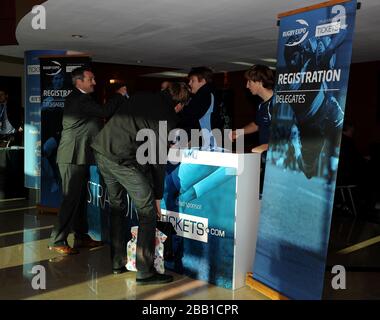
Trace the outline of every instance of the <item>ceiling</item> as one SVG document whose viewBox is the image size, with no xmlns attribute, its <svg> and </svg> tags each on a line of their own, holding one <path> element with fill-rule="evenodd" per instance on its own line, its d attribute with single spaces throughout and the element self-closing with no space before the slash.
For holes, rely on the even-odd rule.
<svg viewBox="0 0 380 320">
<path fill-rule="evenodd" d="M 216 71 L 232 71 L 246 69 L 247 65 L 232 62 L 276 64 L 267 60 L 276 58 L 278 28 L 276 24 L 276 14 L 321 2 L 321 0 L 157 0 L 49 0 L 43 4 L 47 13 L 47 30 L 34 30 L 30 24 L 34 15 L 30 13 L 20 20 L 16 32 L 18 46 L 0 46 L 0 55 L 23 57 L 24 50 L 41 49 L 65 49 L 90 53 L 95 61 L 138 65 L 172 67 L 186 72 L 191 66 L 204 65 L 210 66 Z M 353 48 L 353 62 L 359 62 L 380 60 L 380 30 L 379 26 L 380 14 L 380 0 L 362 0 L 362 7 L 357 14 Z M 74 39 L 72 35 L 84 35 L 82 39 Z"/>
</svg>

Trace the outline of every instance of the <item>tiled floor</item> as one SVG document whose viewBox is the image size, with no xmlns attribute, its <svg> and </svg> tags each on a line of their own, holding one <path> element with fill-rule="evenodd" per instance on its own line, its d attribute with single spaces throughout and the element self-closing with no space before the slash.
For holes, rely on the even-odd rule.
<svg viewBox="0 0 380 320">
<path fill-rule="evenodd" d="M 119 275 L 110 274 L 111 267 L 108 246 L 89 250 L 81 250 L 80 255 L 63 257 L 48 250 L 47 246 L 50 233 L 55 219 L 54 215 L 38 215 L 35 209 L 27 209 L 12 211 L 16 208 L 29 207 L 27 202 L 14 204 L 2 202 L 0 209 L 0 299 L 130 299 L 152 299 L 156 300 L 165 299 L 229 300 L 234 299 L 244 300 L 249 299 L 261 300 L 267 298 L 261 294 L 247 287 L 242 288 L 234 291 L 221 288 L 174 273 L 175 281 L 167 285 L 135 287 L 135 274 L 131 272 Z M 46 290 L 33 290 L 32 285 L 32 280 L 35 275 L 31 271 L 35 265 L 44 265 L 46 272 Z M 69 244 L 74 240 L 69 237 Z"/>
<path fill-rule="evenodd" d="M 380 225 L 379 214 L 374 213 L 369 216 L 358 215 L 358 217 L 333 215 L 330 237 L 330 241 L 325 278 L 324 299 L 380 299 Z M 330 272 L 333 265 L 339 265 L 344 266 L 346 273 L 346 289 L 342 290 L 334 290 L 331 284 L 332 278 L 337 275 Z"/>
<path fill-rule="evenodd" d="M 220 288 L 201 281 L 194 280 L 182 275 L 173 274 L 176 280 L 168 285 L 136 287 L 134 273 L 115 275 L 110 274 L 109 246 L 88 250 L 81 250 L 80 255 L 63 257 L 51 252 L 47 248 L 48 239 L 55 219 L 55 215 L 38 215 L 27 201 L 5 202 L 1 201 L 0 206 L 0 299 L 131 299 L 165 299 L 228 300 L 236 299 L 243 300 L 262 300 L 267 298 L 258 292 L 247 287 L 234 291 Z M 380 299 L 380 224 L 357 218 L 334 215 L 331 230 L 330 245 L 325 278 L 324 299 Z M 346 269 L 346 290 L 334 290 L 331 284 L 332 278 L 331 267 L 336 264 L 343 265 Z M 35 275 L 32 270 L 35 265 L 44 265 L 46 272 L 46 290 L 33 290 L 31 281 Z M 68 241 L 72 243 L 72 237 Z"/>
</svg>

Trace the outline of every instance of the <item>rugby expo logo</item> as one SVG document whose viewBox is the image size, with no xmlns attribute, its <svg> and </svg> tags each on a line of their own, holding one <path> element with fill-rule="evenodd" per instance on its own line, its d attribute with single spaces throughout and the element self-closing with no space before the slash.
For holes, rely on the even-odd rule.
<svg viewBox="0 0 380 320">
<path fill-rule="evenodd" d="M 62 68 L 60 63 L 57 61 L 53 61 L 55 60 L 51 61 L 49 65 L 47 65 L 43 66 L 43 70 L 44 70 L 46 75 L 48 75 L 52 76 L 56 75 L 61 72 Z"/>
<path fill-rule="evenodd" d="M 282 36 L 284 38 L 290 38 L 290 37 L 294 38 L 294 41 L 291 41 L 285 44 L 285 46 L 296 46 L 303 42 L 307 37 L 309 33 L 309 25 L 306 21 L 302 19 L 299 19 L 295 21 L 301 26 L 299 28 L 291 30 L 285 31 L 283 31 Z"/>
</svg>

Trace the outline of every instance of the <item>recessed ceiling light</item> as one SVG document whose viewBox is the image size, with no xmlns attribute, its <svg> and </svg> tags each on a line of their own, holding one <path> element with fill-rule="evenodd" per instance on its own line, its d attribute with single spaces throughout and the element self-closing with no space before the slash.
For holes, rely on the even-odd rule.
<svg viewBox="0 0 380 320">
<path fill-rule="evenodd" d="M 277 63 L 277 59 L 269 58 L 264 58 L 260 60 L 266 62 L 271 63 Z"/>
<path fill-rule="evenodd" d="M 109 83 L 112 84 L 116 83 L 116 79 L 111 79 L 110 78 Z"/>
<path fill-rule="evenodd" d="M 153 73 L 142 75 L 145 77 L 150 77 L 167 78 L 183 78 L 187 77 L 187 73 L 178 72 L 170 71 L 167 71 L 158 73 Z"/>
<path fill-rule="evenodd" d="M 81 39 L 85 37 L 83 35 L 75 34 L 76 35 L 72 35 L 72 38 L 77 39 Z"/>
<path fill-rule="evenodd" d="M 237 65 L 249 66 L 251 66 L 254 64 L 252 63 L 240 61 L 236 61 L 234 62 L 230 62 Z"/>
<path fill-rule="evenodd" d="M 140 60 L 136 60 L 137 65 L 138 64 L 140 64 L 144 61 Z"/>
</svg>

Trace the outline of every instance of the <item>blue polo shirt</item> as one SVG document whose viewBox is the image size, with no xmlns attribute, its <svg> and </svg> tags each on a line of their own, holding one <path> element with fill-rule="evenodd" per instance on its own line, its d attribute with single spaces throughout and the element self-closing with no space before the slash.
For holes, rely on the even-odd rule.
<svg viewBox="0 0 380 320">
<path fill-rule="evenodd" d="M 259 128 L 259 144 L 266 144 L 269 142 L 270 130 L 270 126 L 272 117 L 272 113 L 274 101 L 273 96 L 271 98 L 266 101 L 259 104 L 258 109 L 256 115 L 256 121 L 255 121 Z"/>
</svg>

